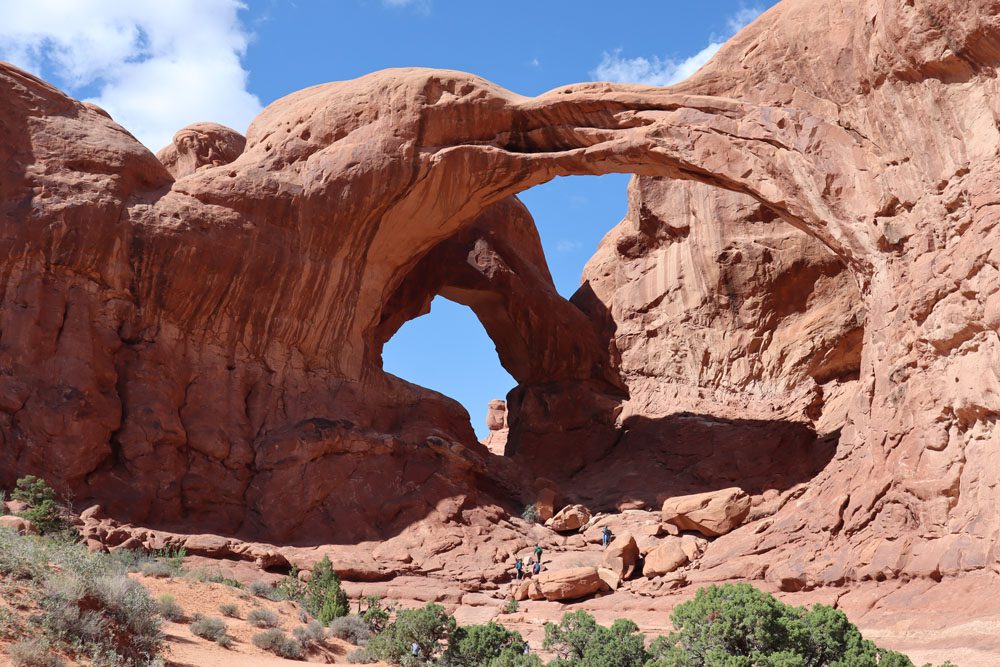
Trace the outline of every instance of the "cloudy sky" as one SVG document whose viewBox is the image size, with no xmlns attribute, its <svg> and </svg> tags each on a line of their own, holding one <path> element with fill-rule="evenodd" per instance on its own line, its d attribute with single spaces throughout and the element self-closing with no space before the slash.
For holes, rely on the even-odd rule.
<svg viewBox="0 0 1000 667">
<path fill-rule="evenodd" d="M 592 79 L 668 86 L 695 73 L 731 36 L 777 0 L 660 0 L 641 3 L 610 3 L 593 0 L 506 0 L 502 2 L 472 2 L 465 0 L 39 0 L 0 3 L 0 58 L 33 72 L 78 98 L 97 103 L 154 152 L 170 142 L 175 131 L 194 121 L 215 121 L 243 132 L 262 107 L 288 93 L 316 83 L 353 78 L 385 67 L 420 66 L 457 69 L 476 73 L 527 96 L 570 83 Z M 383 360 L 388 371 L 458 399 L 469 411 L 478 433 L 483 434 L 486 402 L 505 395 L 514 382 L 498 363 L 493 345 L 469 310 L 438 298 L 430 314 L 407 324 L 388 345 Z M 557 288 L 568 297 L 578 287 L 581 270 L 601 239 L 625 214 L 627 175 L 558 179 L 521 195 L 536 219 Z"/>
</svg>

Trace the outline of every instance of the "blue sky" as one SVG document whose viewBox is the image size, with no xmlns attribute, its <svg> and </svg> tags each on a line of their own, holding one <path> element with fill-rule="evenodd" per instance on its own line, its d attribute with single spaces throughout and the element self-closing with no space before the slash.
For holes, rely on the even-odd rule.
<svg viewBox="0 0 1000 667">
<path fill-rule="evenodd" d="M 203 120 L 224 123 L 242 131 L 262 107 L 288 93 L 319 83 L 352 78 L 386 67 L 420 66 L 456 69 L 475 73 L 519 93 L 531 96 L 571 82 L 605 80 L 667 85 L 689 76 L 731 35 L 776 0 L 665 0 L 615 4 L 588 0 L 507 0 L 500 2 L 465 0 L 236 0 L 37 0 L 0 4 L 0 57 L 36 73 L 79 98 L 96 102 L 154 151 L 163 146 L 180 126 Z M 384 366 L 390 372 L 458 399 L 468 410 L 477 432 L 483 436 L 487 400 L 504 396 L 515 383 L 499 364 L 493 345 L 470 310 L 438 298 L 430 314 L 406 324 L 385 348 Z M 558 179 L 521 195 L 534 215 L 557 288 L 566 297 L 576 289 L 582 269 L 601 239 L 625 214 L 627 175 Z"/>
</svg>

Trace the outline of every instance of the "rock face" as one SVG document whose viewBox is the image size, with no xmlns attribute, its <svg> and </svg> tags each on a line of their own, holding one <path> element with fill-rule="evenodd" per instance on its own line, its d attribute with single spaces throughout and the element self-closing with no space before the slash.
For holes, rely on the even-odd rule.
<svg viewBox="0 0 1000 667">
<path fill-rule="evenodd" d="M 999 13 L 993 0 L 784 0 L 729 42 L 698 75 L 669 90 L 589 82 L 526 99 L 466 73 L 397 69 L 304 90 L 269 105 L 241 139 L 216 125 L 188 129 L 157 159 L 106 115 L 5 64 L 0 70 L 0 485 L 34 472 L 82 501 L 99 501 L 109 516 L 246 538 L 323 543 L 385 538 L 429 517 L 444 524 L 496 503 L 513 510 L 539 475 L 584 501 L 615 505 L 739 485 L 755 497 L 755 525 L 716 539 L 697 563 L 702 581 L 744 572 L 792 590 L 899 576 L 934 579 L 993 568 L 999 471 L 992 455 L 1000 437 L 1000 314 Z M 381 372 L 381 345 L 439 294 L 471 306 L 496 343 L 501 361 L 520 384 L 508 395 L 509 461 L 488 456 L 456 402 Z M 514 195 L 557 175 L 635 172 L 628 218 L 603 244 L 572 302 L 555 293 L 530 216 Z"/>
<path fill-rule="evenodd" d="M 486 422 L 490 432 L 483 443 L 491 453 L 501 456 L 505 455 L 508 436 L 507 413 L 505 400 L 496 399 L 489 402 Z"/>
<path fill-rule="evenodd" d="M 751 506 L 751 499 L 741 488 L 735 487 L 712 492 L 671 498 L 664 501 L 661 512 L 663 520 L 676 526 L 680 529 L 696 531 L 708 537 L 715 537 L 728 533 L 740 525 L 749 513 Z"/>
</svg>

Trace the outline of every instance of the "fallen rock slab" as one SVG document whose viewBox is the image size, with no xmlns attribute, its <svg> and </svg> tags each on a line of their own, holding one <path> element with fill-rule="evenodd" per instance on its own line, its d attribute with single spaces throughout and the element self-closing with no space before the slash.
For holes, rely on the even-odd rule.
<svg viewBox="0 0 1000 667">
<path fill-rule="evenodd" d="M 590 521 L 592 515 L 590 511 L 582 505 L 577 504 L 567 506 L 563 508 L 554 516 L 544 523 L 546 526 L 557 532 L 566 532 L 578 530 Z"/>
<path fill-rule="evenodd" d="M 38 534 L 37 528 L 31 521 L 20 517 L 8 515 L 0 516 L 0 528 L 5 528 L 16 532 L 21 535 Z"/>
<path fill-rule="evenodd" d="M 727 533 L 742 524 L 751 507 L 751 499 L 740 487 L 731 487 L 726 489 L 698 494 L 669 498 L 664 502 L 661 512 L 663 521 L 676 526 L 680 529 L 696 531 L 708 537 L 716 537 Z"/>
<path fill-rule="evenodd" d="M 643 573 L 647 578 L 651 578 L 671 573 L 689 562 L 689 558 L 682 545 L 681 540 L 677 539 L 667 539 L 652 549 L 645 557 Z"/>
<path fill-rule="evenodd" d="M 602 567 L 614 572 L 619 580 L 628 580 L 634 572 L 639 561 L 640 551 L 635 539 L 629 532 L 615 538 L 607 547 L 604 553 Z"/>
<path fill-rule="evenodd" d="M 541 594 L 547 601 L 556 601 L 573 600 L 586 597 L 603 590 L 608 590 L 609 586 L 601 577 L 596 567 L 581 567 L 543 573 L 533 580 Z"/>
</svg>

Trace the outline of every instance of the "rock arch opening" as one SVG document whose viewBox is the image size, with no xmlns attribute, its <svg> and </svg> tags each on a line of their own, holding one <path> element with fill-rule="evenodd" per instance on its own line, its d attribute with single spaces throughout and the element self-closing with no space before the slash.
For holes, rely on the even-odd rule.
<svg viewBox="0 0 1000 667">
<path fill-rule="evenodd" d="M 468 413 L 477 437 L 481 442 L 489 436 L 490 430 L 487 425 L 487 413 L 490 400 L 506 398 L 506 393 L 517 384 L 499 362 L 494 344 L 473 312 L 467 307 L 440 296 L 433 298 L 429 312 L 405 323 L 383 347 L 383 369 L 398 377 L 441 393 L 461 403 Z"/>
</svg>

